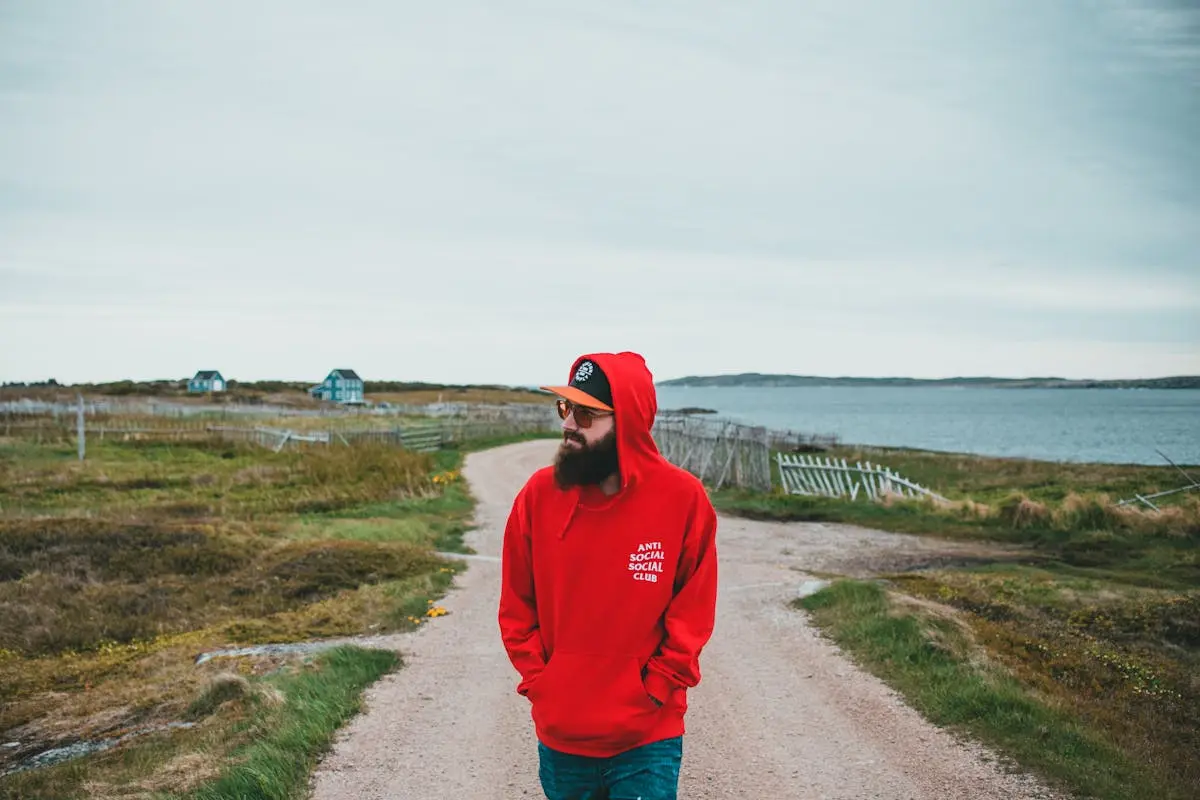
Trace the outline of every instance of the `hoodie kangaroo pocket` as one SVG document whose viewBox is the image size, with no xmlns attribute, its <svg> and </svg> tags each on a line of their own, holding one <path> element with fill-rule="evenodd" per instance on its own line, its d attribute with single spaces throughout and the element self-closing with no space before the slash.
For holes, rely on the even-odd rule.
<svg viewBox="0 0 1200 800">
<path fill-rule="evenodd" d="M 549 737 L 564 741 L 600 740 L 610 742 L 635 741 L 653 722 L 659 708 L 647 692 L 641 678 L 639 662 L 635 657 L 556 652 L 529 691 L 534 723 Z"/>
</svg>

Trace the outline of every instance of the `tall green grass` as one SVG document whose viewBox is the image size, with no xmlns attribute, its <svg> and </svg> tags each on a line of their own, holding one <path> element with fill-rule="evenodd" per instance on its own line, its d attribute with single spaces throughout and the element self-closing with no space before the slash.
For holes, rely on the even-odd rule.
<svg viewBox="0 0 1200 800">
<path fill-rule="evenodd" d="M 179 800 L 296 800 L 307 796 L 308 777 L 322 754 L 327 751 L 338 728 L 360 709 L 363 689 L 400 665 L 398 656 L 390 652 L 342 646 L 315 658 L 315 669 L 288 675 L 277 680 L 275 684 L 286 700 L 278 709 L 259 703 L 247 724 L 252 733 L 253 743 L 233 754 L 233 765 L 216 781 L 184 795 L 171 795 Z"/>
<path fill-rule="evenodd" d="M 795 601 L 797 607 L 810 611 L 818 625 L 868 670 L 904 694 L 910 703 L 930 720 L 991 745 L 1054 782 L 1086 796 L 1109 800 L 1153 797 L 1162 800 L 1181 800 L 1190 796 L 1185 787 L 1168 783 L 1145 766 L 1135 764 L 1100 731 L 1081 724 L 1075 716 L 1039 698 L 1006 672 L 974 657 L 971 643 L 954 623 L 932 616 L 900 611 L 891 605 L 884 590 L 873 582 L 839 581 L 812 596 Z"/>
</svg>

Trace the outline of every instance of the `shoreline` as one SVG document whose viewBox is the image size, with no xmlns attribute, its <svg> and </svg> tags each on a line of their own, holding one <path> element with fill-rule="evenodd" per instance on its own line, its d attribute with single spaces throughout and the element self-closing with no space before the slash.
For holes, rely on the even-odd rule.
<svg viewBox="0 0 1200 800">
<path fill-rule="evenodd" d="M 957 378 L 935 379 L 901 378 L 839 378 L 779 375 L 751 375 L 732 376 L 691 376 L 656 382 L 656 388 L 824 388 L 828 387 L 849 388 L 952 388 L 975 389 L 1086 389 L 1109 390 L 1200 390 L 1200 376 L 1175 376 L 1146 379 L 1073 379 L 1049 378 Z"/>
<path fill-rule="evenodd" d="M 921 450 L 940 453 L 1073 464 L 1165 465 L 1159 449 L 1176 463 L 1200 464 L 1200 390 L 1171 392 L 1122 390 L 1061 392 L 1013 392 L 923 388 L 909 392 L 888 387 L 794 387 L 665 387 L 659 389 L 659 403 L 664 409 L 703 408 L 709 413 L 690 417 L 698 423 L 703 418 L 715 426 L 724 422 L 833 439 L 845 447 Z"/>
</svg>

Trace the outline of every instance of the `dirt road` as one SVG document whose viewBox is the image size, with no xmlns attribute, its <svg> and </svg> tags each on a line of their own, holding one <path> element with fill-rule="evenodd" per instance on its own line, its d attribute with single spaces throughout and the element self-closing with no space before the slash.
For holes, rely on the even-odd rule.
<svg viewBox="0 0 1200 800">
<path fill-rule="evenodd" d="M 691 694 L 679 796 L 689 799 L 879 798 L 925 800 L 1052 797 L 1033 780 L 1007 773 L 980 748 L 962 745 L 921 718 L 880 682 L 856 668 L 787 605 L 812 570 L 862 575 L 882 563 L 892 565 L 967 554 L 945 543 L 837 525 L 762 523 L 722 517 L 718 534 L 721 577 L 716 633 L 701 657 L 702 682 Z M 387 640 L 403 652 L 407 667 L 368 690 L 365 713 L 348 725 L 313 779 L 316 800 L 435 799 L 471 800 L 543 797 L 537 779 L 536 747 L 526 700 L 513 692 L 518 679 L 501 646 L 496 620 L 502 530 L 511 500 L 527 476 L 552 458 L 554 442 L 536 441 L 471 455 L 463 472 L 479 502 L 478 527 L 467 540 L 479 554 L 442 604 L 451 612 L 420 631 Z"/>
</svg>

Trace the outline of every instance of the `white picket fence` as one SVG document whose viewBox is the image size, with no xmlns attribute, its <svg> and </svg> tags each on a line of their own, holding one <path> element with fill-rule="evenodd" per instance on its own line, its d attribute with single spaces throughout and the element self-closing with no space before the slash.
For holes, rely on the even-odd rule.
<svg viewBox="0 0 1200 800">
<path fill-rule="evenodd" d="M 902 477 L 886 467 L 858 462 L 852 466 L 844 459 L 833 459 L 801 454 L 780 454 L 776 456 L 780 480 L 784 493 L 799 495 L 848 498 L 854 502 L 860 495 L 875 502 L 888 495 L 912 498 L 924 496 L 948 503 L 945 498 L 929 489 Z"/>
</svg>

